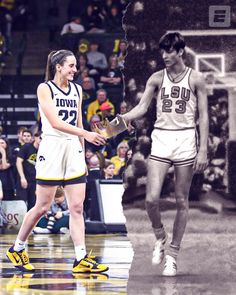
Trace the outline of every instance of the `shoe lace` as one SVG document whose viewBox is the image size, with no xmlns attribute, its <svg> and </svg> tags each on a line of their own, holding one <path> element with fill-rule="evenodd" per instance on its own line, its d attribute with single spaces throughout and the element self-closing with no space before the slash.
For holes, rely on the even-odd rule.
<svg viewBox="0 0 236 295">
<path fill-rule="evenodd" d="M 84 259 L 87 261 L 94 264 L 94 265 L 98 265 L 98 264 L 95 259 L 97 257 L 93 255 L 92 254 L 92 250 L 90 250 L 90 251 L 86 258 Z"/>
<path fill-rule="evenodd" d="M 24 264 L 28 264 L 29 262 L 29 258 L 26 252 L 24 250 L 22 253 L 18 253 L 18 254 L 21 258 Z"/>
</svg>

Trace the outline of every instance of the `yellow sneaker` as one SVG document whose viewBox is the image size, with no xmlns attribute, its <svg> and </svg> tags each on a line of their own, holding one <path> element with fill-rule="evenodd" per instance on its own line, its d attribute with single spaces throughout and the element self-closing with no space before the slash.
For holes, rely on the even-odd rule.
<svg viewBox="0 0 236 295">
<path fill-rule="evenodd" d="M 35 269 L 33 265 L 31 264 L 30 263 L 28 254 L 25 250 L 25 249 L 18 252 L 14 251 L 13 245 L 7 252 L 6 255 L 10 261 L 11 261 L 14 266 L 24 272 L 33 272 Z"/>
<path fill-rule="evenodd" d="M 86 255 L 84 258 L 79 261 L 77 260 L 74 261 L 74 263 L 72 271 L 74 273 L 100 273 L 108 270 L 109 269 L 108 266 L 99 263 L 94 259 L 96 259 L 95 256 L 92 256 L 90 251 L 90 254 Z"/>
</svg>

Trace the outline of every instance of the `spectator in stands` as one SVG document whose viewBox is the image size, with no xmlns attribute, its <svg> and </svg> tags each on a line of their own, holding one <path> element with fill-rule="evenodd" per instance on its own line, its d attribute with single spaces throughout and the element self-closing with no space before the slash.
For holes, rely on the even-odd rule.
<svg viewBox="0 0 236 295">
<path fill-rule="evenodd" d="M 25 130 L 23 130 L 22 133 L 22 138 L 23 144 L 30 143 L 31 143 L 33 138 L 33 134 L 32 134 L 31 130 L 27 129 Z"/>
<path fill-rule="evenodd" d="M 127 43 L 124 39 L 120 40 L 119 45 L 119 50 L 117 54 L 116 53 L 118 60 L 118 67 L 121 69 L 125 68 L 124 67 L 125 58 L 127 54 Z"/>
<path fill-rule="evenodd" d="M 101 114 L 102 122 L 105 123 L 107 119 L 109 121 L 110 121 L 114 119 L 116 117 L 111 113 L 113 113 L 113 109 L 111 104 L 106 101 L 107 102 L 103 102 L 100 106 Z"/>
<path fill-rule="evenodd" d="M 107 17 L 105 20 L 104 28 L 107 33 L 119 33 L 123 31 L 122 24 L 122 17 L 120 12 L 117 6 L 116 5 L 112 5 L 114 6 L 111 6 L 110 10 L 107 15 Z"/>
<path fill-rule="evenodd" d="M 24 126 L 22 126 L 18 128 L 17 133 L 18 142 L 16 146 L 13 149 L 13 157 L 17 157 L 16 156 L 18 153 L 21 147 L 24 143 L 23 135 L 23 132 L 27 130 L 28 129 Z"/>
<path fill-rule="evenodd" d="M 95 153 L 93 148 L 91 147 L 93 146 L 87 146 L 85 150 L 85 160 L 88 167 L 90 159 Z"/>
<path fill-rule="evenodd" d="M 88 60 L 88 64 L 92 65 L 93 67 L 99 71 L 104 70 L 108 67 L 107 59 L 104 53 L 100 52 L 99 49 L 99 44 L 95 41 L 91 41 L 89 48 L 89 52 L 87 54 Z"/>
<path fill-rule="evenodd" d="M 91 4 L 88 5 L 86 11 L 82 17 L 84 26 L 85 26 L 86 31 L 91 33 L 93 32 L 97 32 L 101 33 L 105 31 L 104 30 L 102 27 L 102 17 L 100 12 L 97 6 L 91 3 Z"/>
<path fill-rule="evenodd" d="M 115 113 L 115 108 L 113 104 L 111 103 L 107 97 L 107 93 L 106 90 L 102 89 L 99 89 L 97 92 L 97 97 L 95 101 L 89 104 L 87 112 L 87 121 L 90 122 L 92 116 L 95 115 L 100 115 L 101 117 L 101 112 L 100 107 L 102 103 L 106 102 L 110 104 L 112 108 L 111 114 L 114 115 Z"/>
<path fill-rule="evenodd" d="M 119 178 L 123 179 L 123 175 L 125 171 L 125 170 L 129 164 L 131 160 L 133 153 L 132 149 L 130 147 L 126 152 L 125 161 L 125 165 L 120 168 L 119 173 Z"/>
<path fill-rule="evenodd" d="M 14 192 L 15 184 L 13 167 L 12 162 L 12 158 L 11 158 L 9 142 L 7 139 L 8 138 L 0 137 L 0 180 L 2 185 L 3 195 L 3 199 L 6 200 L 13 200 L 14 198 Z"/>
<path fill-rule="evenodd" d="M 33 232 L 37 234 L 45 234 L 68 233 L 69 231 L 69 212 L 66 198 L 65 193 L 62 187 L 58 187 L 56 191 L 54 200 L 49 210 L 45 216 L 41 218 L 37 226 L 37 227 L 34 228 Z"/>
<path fill-rule="evenodd" d="M 85 29 L 81 22 L 81 18 L 78 16 L 76 16 L 72 18 L 70 22 L 65 24 L 62 29 L 61 34 L 62 35 L 69 33 L 75 33 L 73 34 L 82 33 L 86 30 Z"/>
<path fill-rule="evenodd" d="M 93 66 L 89 64 L 88 63 L 88 59 L 86 54 L 84 53 L 80 53 L 77 57 L 77 70 L 76 77 L 79 76 L 82 81 L 82 77 L 81 76 L 85 69 L 86 70 L 87 70 L 89 76 L 93 77 L 93 76 L 98 74 L 97 70 L 93 68 Z M 94 85 L 93 85 L 94 87 L 96 86 Z"/>
<path fill-rule="evenodd" d="M 82 107 L 84 112 L 86 112 L 89 104 L 96 99 L 96 93 L 95 89 L 93 85 L 93 79 L 90 77 L 84 77 L 82 82 L 83 94 L 83 100 Z"/>
<path fill-rule="evenodd" d="M 36 200 L 35 190 L 36 192 L 36 179 L 35 181 L 36 172 L 35 168 L 36 162 L 36 158 L 38 149 L 41 139 L 40 133 L 36 133 L 34 136 L 34 140 L 33 143 L 28 143 L 23 145 L 20 150 L 17 156 L 16 165 L 18 173 L 16 189 L 16 193 L 17 199 L 21 199 L 27 202 L 27 207 L 29 211 L 34 205 Z"/>
<path fill-rule="evenodd" d="M 122 74 L 119 67 L 118 66 L 118 59 L 116 55 L 111 55 L 109 58 L 109 65 L 107 70 L 103 71 L 100 80 L 103 84 L 104 89 L 105 88 L 110 87 L 122 86 Z"/>
<path fill-rule="evenodd" d="M 100 168 L 101 167 L 99 158 L 97 154 L 95 152 L 95 154 L 91 156 L 88 162 L 88 175 L 87 179 L 88 181 L 92 179 L 99 179 L 101 177 L 101 173 Z"/>
<path fill-rule="evenodd" d="M 117 147 L 117 154 L 113 157 L 111 159 L 112 163 L 115 165 L 115 169 L 114 174 L 117 175 L 119 174 L 119 169 L 120 171 L 121 167 L 125 165 L 125 163 L 126 153 L 129 148 L 128 143 L 126 142 L 121 142 Z"/>
<path fill-rule="evenodd" d="M 102 170 L 102 179 L 107 179 L 105 180 L 112 179 L 118 179 L 120 178 L 116 175 L 114 175 L 115 167 L 115 166 L 111 160 L 106 159 Z"/>
</svg>

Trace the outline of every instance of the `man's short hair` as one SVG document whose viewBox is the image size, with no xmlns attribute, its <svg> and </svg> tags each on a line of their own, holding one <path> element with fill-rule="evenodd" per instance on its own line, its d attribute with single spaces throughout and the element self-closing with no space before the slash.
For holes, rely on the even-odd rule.
<svg viewBox="0 0 236 295">
<path fill-rule="evenodd" d="M 171 50 L 173 47 L 178 53 L 180 49 L 184 49 L 185 47 L 185 43 L 184 38 L 180 33 L 176 32 L 172 33 L 168 33 L 162 36 L 159 41 L 159 48 L 164 50 L 167 51 Z"/>
</svg>

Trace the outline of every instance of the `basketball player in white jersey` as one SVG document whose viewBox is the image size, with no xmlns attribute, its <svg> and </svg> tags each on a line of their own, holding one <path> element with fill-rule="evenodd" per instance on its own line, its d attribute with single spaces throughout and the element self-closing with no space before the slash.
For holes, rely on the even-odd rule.
<svg viewBox="0 0 236 295">
<path fill-rule="evenodd" d="M 153 252 L 152 263 L 157 265 L 161 263 L 165 255 L 165 262 L 163 275 L 170 276 L 175 276 L 177 271 L 177 266 L 176 261 L 187 222 L 188 210 L 188 197 L 193 174 L 202 172 L 207 166 L 208 111 L 207 108 L 207 98 L 203 76 L 198 72 L 186 66 L 183 60 L 183 55 L 185 46 L 185 42 L 183 38 L 178 32 L 165 34 L 160 40 L 159 45 L 166 68 L 153 74 L 148 80 L 142 97 L 138 105 L 129 112 L 123 115 L 124 120 L 128 122 L 145 114 L 153 97 L 156 97 L 157 116 L 152 135 L 152 144 L 151 153 L 148 165 L 146 202 L 146 208 L 157 240 Z M 169 246 L 165 247 L 167 239 L 167 234 L 161 221 L 159 203 L 162 186 L 170 165 L 174 165 L 175 177 L 175 192 L 177 211 L 173 227 L 173 235 Z M 200 141 L 198 146 L 196 139 L 196 122 L 197 114 L 199 122 Z"/>
<path fill-rule="evenodd" d="M 39 85 L 37 91 L 40 113 L 42 121 L 42 140 L 37 155 L 36 174 L 37 186 L 36 190 L 37 200 L 35 206 L 26 214 L 14 245 L 7 252 L 7 256 L 14 266 L 23 271 L 28 272 L 34 271 L 34 266 L 30 263 L 28 255 L 25 249 L 25 243 L 29 235 L 39 220 L 48 210 L 53 201 L 56 190 L 59 185 L 64 186 L 70 213 L 70 233 L 74 243 L 76 259 L 75 259 L 72 271 L 74 273 L 87 272 L 98 273 L 108 270 L 107 266 L 97 263 L 94 258 L 86 254 L 85 241 L 85 232 L 83 214 L 83 204 L 85 196 L 86 170 L 86 166 L 84 156 L 84 139 L 96 145 L 105 144 L 105 139 L 100 135 L 96 133 L 87 131 L 83 129 L 81 108 L 82 98 L 82 90 L 80 86 L 72 82 L 76 70 L 76 59 L 73 53 L 67 50 L 54 51 L 49 54 L 46 72 L 46 82 Z"/>
</svg>

